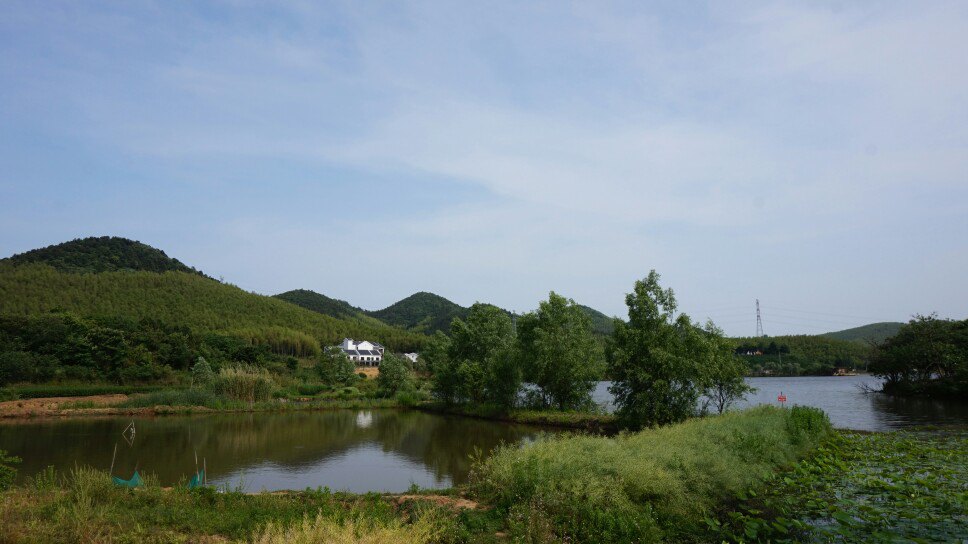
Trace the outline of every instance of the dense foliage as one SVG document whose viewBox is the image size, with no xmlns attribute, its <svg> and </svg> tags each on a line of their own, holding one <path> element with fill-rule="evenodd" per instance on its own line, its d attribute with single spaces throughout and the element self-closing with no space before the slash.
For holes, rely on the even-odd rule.
<svg viewBox="0 0 968 544">
<path fill-rule="evenodd" d="M 633 292 L 626 297 L 629 315 L 628 323 L 617 322 L 609 362 L 609 373 L 613 381 L 610 391 L 615 397 L 618 417 L 624 426 L 635 429 L 651 425 L 672 423 L 686 419 L 696 413 L 698 401 L 704 390 L 703 361 L 706 357 L 705 346 L 701 333 L 684 313 L 676 315 L 677 305 L 673 291 L 660 287 L 658 274 L 653 270 L 646 279 L 636 281 Z"/>
<path fill-rule="evenodd" d="M 176 259 L 169 257 L 162 251 L 137 241 L 110 236 L 79 239 L 15 255 L 6 260 L 14 264 L 28 264 L 37 263 L 46 264 L 60 271 L 75 273 L 94 273 L 110 271 L 185 272 L 200 274 L 202 273 L 185 265 Z"/>
<path fill-rule="evenodd" d="M 534 404 L 540 407 L 553 407 L 560 410 L 583 409 L 592 405 L 591 392 L 602 377 L 604 369 L 604 355 L 601 344 L 593 336 L 590 319 L 584 310 L 573 301 L 551 292 L 548 301 L 542 301 L 536 311 L 524 315 L 518 320 L 517 333 L 516 356 L 523 371 L 524 380 L 535 386 L 533 397 L 537 400 Z"/>
<path fill-rule="evenodd" d="M 831 338 L 824 336 L 793 335 L 792 336 L 733 338 L 736 354 L 741 358 L 751 375 L 783 375 L 787 376 L 810 375 L 832 375 L 838 368 L 850 370 L 860 370 L 866 368 L 871 354 L 871 346 L 865 343 Z"/>
<path fill-rule="evenodd" d="M 706 517 L 742 491 L 762 481 L 770 472 L 803 456 L 831 432 L 829 423 L 819 410 L 800 407 L 789 409 L 763 407 L 610 438 L 590 436 L 552 436 L 525 447 L 507 446 L 479 462 L 472 473 L 472 490 L 506 516 L 514 542 L 658 542 L 705 541 Z"/>
<path fill-rule="evenodd" d="M 968 392 L 968 320 L 958 321 L 938 318 L 934 316 L 917 316 L 899 330 L 897 334 L 877 346 L 870 368 L 871 372 L 885 379 L 883 390 L 888 393 L 902 395 L 950 396 L 964 398 Z"/>
<path fill-rule="evenodd" d="M 118 318 L 138 321 L 152 319 L 177 327 L 186 327 L 199 333 L 203 331 L 225 331 L 281 327 L 309 335 L 322 345 L 335 345 L 344 337 L 371 338 L 396 351 L 417 351 L 427 338 L 423 335 L 369 321 L 341 320 L 311 312 L 279 299 L 255 294 L 194 274 L 179 272 L 107 272 L 95 274 L 71 274 L 58 271 L 46 265 L 15 265 L 0 262 L 0 315 L 42 315 L 54 310 L 66 310 L 87 318 Z"/>
<path fill-rule="evenodd" d="M 434 396 L 448 404 L 465 402 L 510 407 L 515 404 L 521 384 L 521 372 L 513 353 L 514 331 L 511 318 L 502 310 L 493 306 L 479 303 L 472 306 L 466 321 L 459 318 L 453 320 L 450 339 L 442 335 L 435 336 L 425 356 L 433 371 Z"/>
<path fill-rule="evenodd" d="M 384 356 L 380 364 L 380 372 L 377 377 L 378 395 L 384 397 L 391 397 L 400 392 L 408 391 L 413 389 L 415 384 L 415 378 L 407 360 L 401 357 L 387 353 Z"/>
</svg>

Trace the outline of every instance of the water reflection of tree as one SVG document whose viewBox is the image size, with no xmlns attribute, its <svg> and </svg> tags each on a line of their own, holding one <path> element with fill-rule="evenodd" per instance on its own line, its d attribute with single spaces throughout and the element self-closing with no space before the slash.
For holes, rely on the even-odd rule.
<svg viewBox="0 0 968 544">
<path fill-rule="evenodd" d="M 954 424 L 963 425 L 968 424 L 968 403 L 948 400 L 908 397 L 899 397 L 878 393 L 868 393 L 874 412 L 887 428 L 894 428 L 913 425 L 936 424 Z"/>
<path fill-rule="evenodd" d="M 409 411 L 372 411 L 367 425 L 359 425 L 358 412 L 346 410 L 327 412 L 231 414 L 135 419 L 138 431 L 134 446 L 129 447 L 120 441 L 120 433 L 130 420 L 118 418 L 48 421 L 37 424 L 0 427 L 0 447 L 24 458 L 23 475 L 31 475 L 49 464 L 65 469 L 80 463 L 106 469 L 110 464 L 114 443 L 119 442 L 116 473 L 127 474 L 137 465 L 142 471 L 157 474 L 163 483 L 171 483 L 191 473 L 194 468 L 194 452 L 206 459 L 211 477 L 232 473 L 267 462 L 290 469 L 313 466 L 367 444 L 377 444 L 386 452 L 391 452 L 428 467 L 439 479 L 448 478 L 457 483 L 464 481 L 469 469 L 469 457 L 475 447 L 488 451 L 501 442 L 515 442 L 538 433 L 533 428 L 469 419 L 441 416 Z"/>
</svg>

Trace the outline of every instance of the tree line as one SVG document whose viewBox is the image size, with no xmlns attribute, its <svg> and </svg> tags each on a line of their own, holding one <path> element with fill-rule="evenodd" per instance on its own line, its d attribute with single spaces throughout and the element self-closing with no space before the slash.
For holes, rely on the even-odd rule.
<svg viewBox="0 0 968 544">
<path fill-rule="evenodd" d="M 573 301 L 552 292 L 536 311 L 521 316 L 516 323 L 502 310 L 485 304 L 474 304 L 465 319 L 453 319 L 450 336 L 437 332 L 421 354 L 432 374 L 433 395 L 444 404 L 481 404 L 507 409 L 522 405 L 555 410 L 586 410 L 593 405 L 591 393 L 605 371 L 612 378 L 618 418 L 626 427 L 633 428 L 679 421 L 711 408 L 721 411 L 749 390 L 743 378 L 745 369 L 733 354 L 734 346 L 712 322 L 700 326 L 678 310 L 673 290 L 660 287 L 658 274 L 653 270 L 648 277 L 635 283 L 634 290 L 626 298 L 629 321 L 614 320 L 614 332 L 603 346 L 595 337 L 588 314 Z"/>
<path fill-rule="evenodd" d="M 870 365 L 870 372 L 885 379 L 883 391 L 890 394 L 947 397 L 964 399 L 968 393 L 968 320 L 939 319 L 936 315 L 917 315 L 906 324 L 893 336 L 876 346 Z"/>
</svg>

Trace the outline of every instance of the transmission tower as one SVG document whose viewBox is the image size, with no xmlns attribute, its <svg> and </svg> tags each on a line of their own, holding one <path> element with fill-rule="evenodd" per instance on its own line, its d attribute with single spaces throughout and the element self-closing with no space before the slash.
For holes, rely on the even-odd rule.
<svg viewBox="0 0 968 544">
<path fill-rule="evenodd" d="M 756 337 L 763 337 L 764 335 L 762 321 L 761 317 L 760 304 L 758 299 L 756 299 Z"/>
</svg>

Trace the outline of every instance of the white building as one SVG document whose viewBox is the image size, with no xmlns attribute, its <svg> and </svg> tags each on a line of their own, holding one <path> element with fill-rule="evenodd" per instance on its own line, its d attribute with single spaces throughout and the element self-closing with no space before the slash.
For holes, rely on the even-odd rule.
<svg viewBox="0 0 968 544">
<path fill-rule="evenodd" d="M 404 356 L 407 359 L 412 363 L 416 363 L 418 358 L 418 354 L 416 353 L 405 353 Z"/>
<path fill-rule="evenodd" d="M 349 338 L 344 338 L 339 347 L 350 360 L 359 366 L 378 366 L 382 360 L 385 349 L 382 345 L 376 342 L 363 341 L 357 342 Z"/>
</svg>

